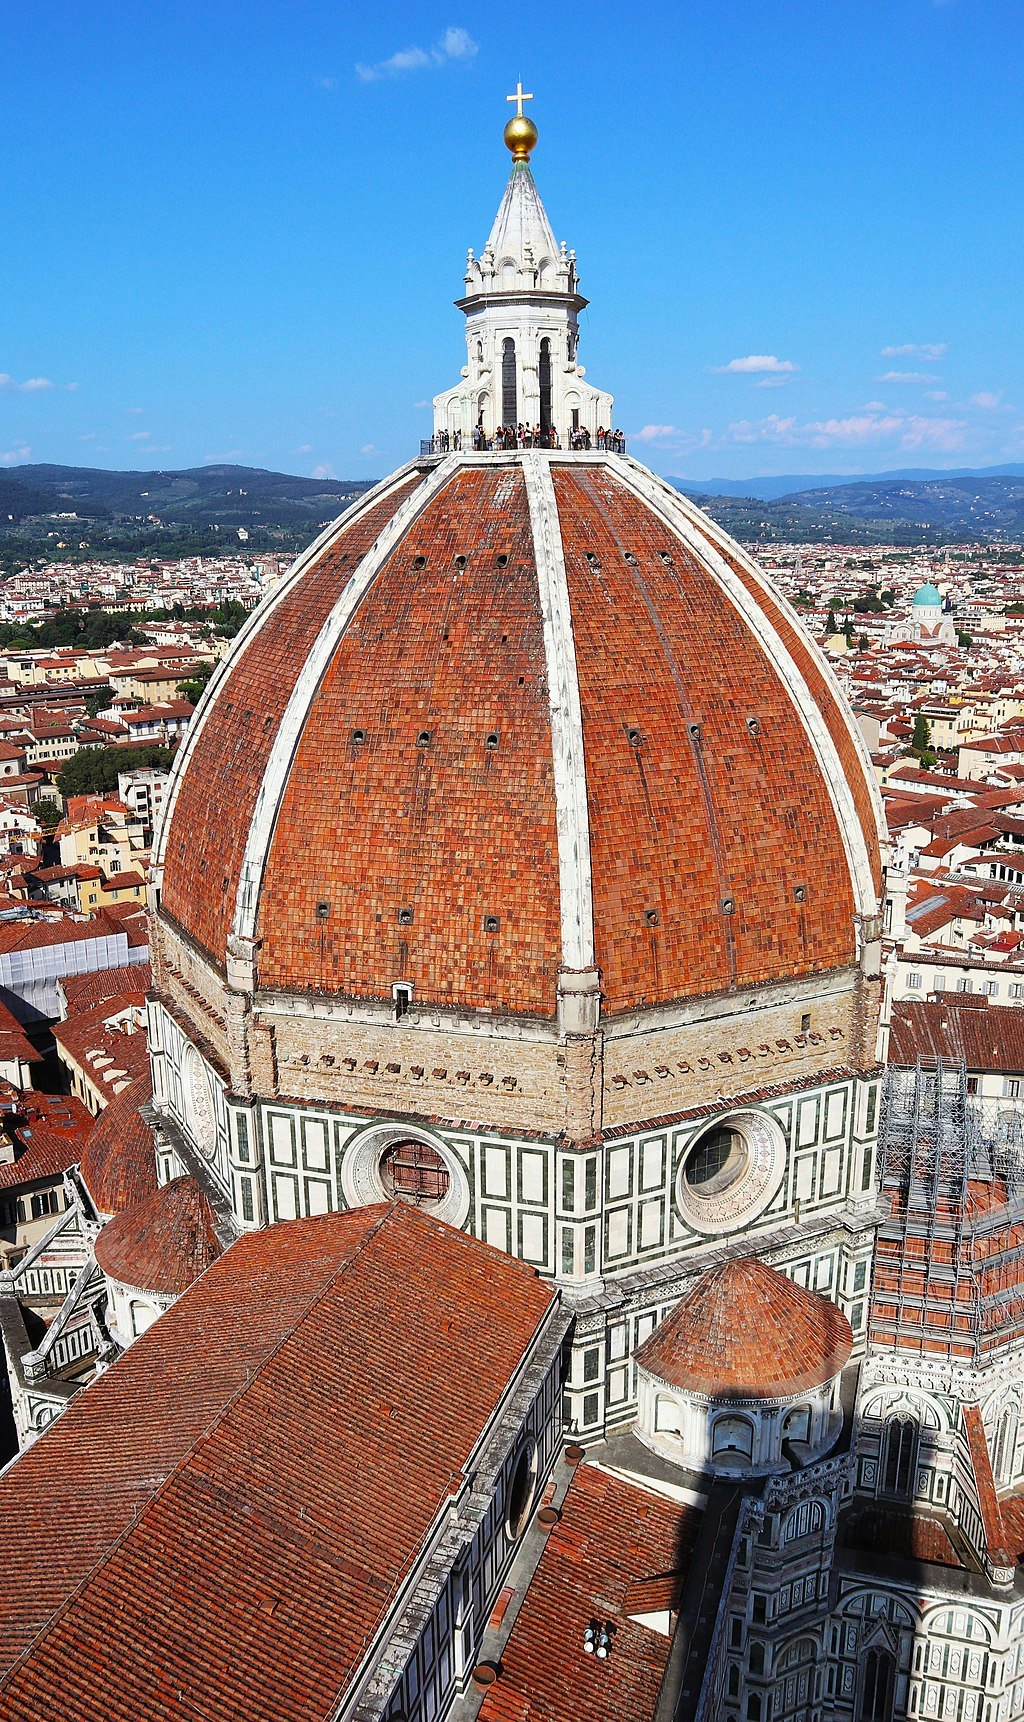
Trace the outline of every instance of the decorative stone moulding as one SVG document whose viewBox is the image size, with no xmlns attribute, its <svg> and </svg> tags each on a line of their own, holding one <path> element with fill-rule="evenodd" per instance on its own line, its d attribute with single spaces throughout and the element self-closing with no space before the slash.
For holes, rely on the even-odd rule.
<svg viewBox="0 0 1024 1722">
<path fill-rule="evenodd" d="M 734 1231 L 756 1220 L 772 1201 L 782 1181 L 786 1163 L 786 1140 L 779 1123 L 767 1113 L 749 1109 L 713 1120 L 689 1145 L 677 1175 L 676 1196 L 678 1206 L 689 1226 L 699 1234 L 711 1236 Z M 696 1180 L 694 1169 L 713 1138 L 720 1138 L 726 1132 L 735 1137 L 734 1169 L 731 1176 L 726 1161 L 717 1179 L 709 1176 L 703 1183 Z"/>
<path fill-rule="evenodd" d="M 439 1200 L 421 1204 L 435 1217 L 459 1228 L 466 1224 L 471 1208 L 471 1190 L 466 1170 L 447 1144 L 437 1134 L 399 1123 L 373 1126 L 357 1136 L 345 1150 L 341 1167 L 341 1186 L 347 1205 L 353 1207 L 388 1201 L 394 1193 L 385 1182 L 381 1163 L 388 1150 L 401 1142 L 421 1142 L 440 1158 L 448 1175 L 448 1189 Z"/>
</svg>

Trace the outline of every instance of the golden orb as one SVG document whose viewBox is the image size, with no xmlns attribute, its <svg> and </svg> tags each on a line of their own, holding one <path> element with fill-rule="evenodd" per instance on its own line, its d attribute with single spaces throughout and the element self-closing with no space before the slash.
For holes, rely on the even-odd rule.
<svg viewBox="0 0 1024 1722">
<path fill-rule="evenodd" d="M 538 140 L 538 130 L 533 121 L 524 114 L 518 114 L 509 119 L 504 129 L 503 135 L 506 146 L 512 153 L 514 161 L 528 161 L 532 150 L 536 145 Z"/>
</svg>

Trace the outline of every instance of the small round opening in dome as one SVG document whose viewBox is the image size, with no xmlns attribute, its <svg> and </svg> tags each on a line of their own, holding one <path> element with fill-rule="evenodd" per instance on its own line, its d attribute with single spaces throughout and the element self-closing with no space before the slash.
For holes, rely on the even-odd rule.
<svg viewBox="0 0 1024 1722">
<path fill-rule="evenodd" d="M 718 1126 L 702 1138 L 691 1152 L 685 1164 L 683 1175 L 686 1185 L 694 1194 L 705 1198 L 723 1193 L 737 1183 L 747 1171 L 750 1156 L 746 1140 L 740 1131 L 730 1126 Z"/>
<path fill-rule="evenodd" d="M 419 1206 L 431 1206 L 443 1200 L 450 1188 L 450 1174 L 442 1158 L 430 1145 L 412 1139 L 391 1144 L 381 1157 L 379 1165 L 380 1177 L 386 1191 L 397 1199 Z"/>
</svg>

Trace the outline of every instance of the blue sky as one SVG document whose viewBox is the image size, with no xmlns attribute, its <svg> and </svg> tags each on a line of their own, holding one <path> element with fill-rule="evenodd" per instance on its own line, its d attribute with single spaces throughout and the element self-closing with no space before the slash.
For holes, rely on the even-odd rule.
<svg viewBox="0 0 1024 1722">
<path fill-rule="evenodd" d="M 456 298 L 467 245 L 482 246 L 507 175 L 504 96 L 521 73 L 541 135 L 533 166 L 557 235 L 575 247 L 587 296 L 581 353 L 591 379 L 616 393 L 616 419 L 658 471 L 699 477 L 781 472 L 851 472 L 1024 460 L 1024 344 L 1021 340 L 1024 7 L 1016 0 L 685 0 L 670 4 L 352 6 L 309 0 L 25 0 L 4 8 L 4 167 L 0 188 L 0 463 L 42 460 L 117 467 L 183 466 L 224 459 L 339 477 L 378 475 L 407 458 L 430 423 L 424 402 L 456 379 L 464 352 Z"/>
</svg>

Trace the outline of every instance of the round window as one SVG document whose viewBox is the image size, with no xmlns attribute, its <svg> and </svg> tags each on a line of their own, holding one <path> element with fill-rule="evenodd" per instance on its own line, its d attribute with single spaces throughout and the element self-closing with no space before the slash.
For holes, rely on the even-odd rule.
<svg viewBox="0 0 1024 1722">
<path fill-rule="evenodd" d="M 684 1163 L 683 1178 L 689 1189 L 698 1197 L 705 1198 L 724 1193 L 737 1183 L 747 1171 L 750 1161 L 750 1155 L 746 1140 L 741 1131 L 729 1124 L 715 1127 L 697 1142 Z"/>
<path fill-rule="evenodd" d="M 747 1110 L 710 1123 L 686 1146 L 678 1174 L 677 1203 L 690 1228 L 703 1235 L 725 1234 L 749 1223 L 767 1208 L 779 1190 L 785 1171 L 786 1151 L 785 1136 L 776 1120 L 766 1114 Z"/>
<path fill-rule="evenodd" d="M 538 1457 L 536 1445 L 531 1439 L 522 1447 L 514 1465 L 506 1502 L 505 1525 L 506 1533 L 510 1539 L 517 1540 L 524 1532 L 532 1509 L 536 1486 Z"/>
<path fill-rule="evenodd" d="M 422 1206 L 432 1205 L 443 1201 L 450 1187 L 450 1174 L 444 1161 L 433 1147 L 419 1140 L 393 1142 L 380 1157 L 379 1170 L 382 1184 L 389 1195 L 403 1201 Z"/>
</svg>

